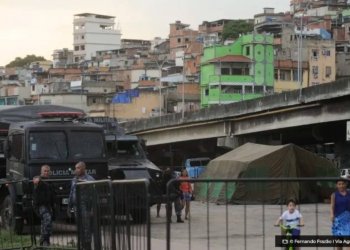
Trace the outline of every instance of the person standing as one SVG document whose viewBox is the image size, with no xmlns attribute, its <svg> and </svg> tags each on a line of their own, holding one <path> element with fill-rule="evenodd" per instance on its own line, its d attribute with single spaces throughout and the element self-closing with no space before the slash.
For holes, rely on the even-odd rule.
<svg viewBox="0 0 350 250">
<path fill-rule="evenodd" d="M 181 198 L 182 194 L 179 188 L 179 183 L 177 182 L 172 182 L 169 187 L 169 193 L 168 191 L 170 202 L 169 204 L 166 204 L 166 214 L 167 218 L 171 223 L 172 211 L 172 203 L 174 203 L 174 207 L 176 216 L 177 218 L 176 222 L 178 223 L 182 223 L 184 222 L 181 218 L 183 206 L 182 207 Z M 167 194 L 167 190 L 168 186 L 167 185 L 170 180 L 174 179 L 173 173 L 171 169 L 168 166 L 168 168 L 164 170 L 163 178 L 163 182 L 162 186 L 165 194 Z"/>
<path fill-rule="evenodd" d="M 78 182 L 94 181 L 95 180 L 93 177 L 86 173 L 86 166 L 85 162 L 79 161 L 75 166 L 75 176 L 72 181 L 71 186 L 69 197 L 69 201 L 68 205 L 69 209 L 73 209 L 75 213 L 76 209 L 76 201 L 77 203 L 76 196 L 76 186 Z"/>
<path fill-rule="evenodd" d="M 185 220 L 187 220 L 190 212 L 190 204 L 192 197 L 192 187 L 190 182 L 186 181 L 182 181 L 181 183 L 180 181 L 180 189 L 182 192 L 182 199 L 183 205 L 185 208 Z M 189 180 L 188 173 L 186 169 L 183 169 L 181 173 L 180 180 Z"/>
<path fill-rule="evenodd" d="M 347 189 L 347 181 L 343 179 L 339 179 L 336 183 L 336 190 L 331 196 L 330 216 L 332 224 L 332 234 L 335 236 L 350 236 L 350 193 Z M 344 249 L 341 247 L 337 247 L 338 250 Z"/>
<path fill-rule="evenodd" d="M 77 221 L 81 221 L 81 231 L 79 232 L 83 238 L 82 238 L 81 242 L 82 246 L 81 245 L 82 249 L 87 250 L 91 250 L 91 224 L 92 208 L 91 204 L 92 200 L 92 194 L 81 188 L 81 192 L 79 193 L 80 197 L 79 211 L 77 211 L 77 198 L 76 187 L 78 182 L 83 182 L 92 181 L 96 180 L 93 177 L 86 173 L 86 164 L 80 160 L 75 166 L 75 176 L 72 181 L 69 198 L 68 209 L 68 213 L 73 210 Z M 80 220 L 78 220 L 78 214 Z"/>
<path fill-rule="evenodd" d="M 40 218 L 41 222 L 41 234 L 39 242 L 40 246 L 50 246 L 50 237 L 52 233 L 52 224 L 54 216 L 54 210 L 55 194 L 54 190 L 52 186 L 48 181 L 50 173 L 50 165 L 42 165 L 40 176 L 35 176 L 33 179 L 34 188 L 33 193 L 33 197 L 34 207 L 38 214 Z"/>
</svg>

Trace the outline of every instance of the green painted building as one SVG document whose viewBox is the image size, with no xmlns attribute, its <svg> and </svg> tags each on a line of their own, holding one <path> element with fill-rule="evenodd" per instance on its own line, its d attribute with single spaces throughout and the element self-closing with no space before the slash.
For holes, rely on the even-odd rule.
<svg viewBox="0 0 350 250">
<path fill-rule="evenodd" d="M 225 104 L 259 97 L 269 92 L 273 92 L 274 78 L 274 60 L 273 39 L 273 35 L 255 34 L 248 34 L 240 37 L 233 43 L 229 45 L 217 45 L 205 48 L 203 54 L 201 61 L 201 106 L 206 107 L 217 104 Z"/>
</svg>

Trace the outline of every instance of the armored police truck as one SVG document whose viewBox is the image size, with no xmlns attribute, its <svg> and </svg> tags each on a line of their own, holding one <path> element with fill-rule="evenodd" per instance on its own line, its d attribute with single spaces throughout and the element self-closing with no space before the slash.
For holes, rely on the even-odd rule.
<svg viewBox="0 0 350 250">
<path fill-rule="evenodd" d="M 126 202 L 130 208 L 130 214 L 135 222 L 145 222 L 147 218 L 147 212 L 149 207 L 159 202 L 165 202 L 164 191 L 161 184 L 162 180 L 162 171 L 147 158 L 145 142 L 139 137 L 132 135 L 126 135 L 124 130 L 117 122 L 116 118 L 102 117 L 86 117 L 87 120 L 103 126 L 105 133 L 105 137 L 107 148 L 109 175 L 112 180 L 126 180 L 145 179 L 149 181 L 148 196 L 148 203 L 147 205 L 145 194 L 136 188 L 133 190 L 129 187 L 129 193 L 132 197 Z M 136 204 L 133 200 L 135 199 L 143 201 Z M 124 211 L 116 211 L 122 213 Z"/>
<path fill-rule="evenodd" d="M 104 132 L 101 126 L 91 123 L 85 122 L 79 119 L 84 113 L 67 111 L 58 106 L 48 105 L 40 108 L 34 107 L 38 117 L 21 122 L 9 122 L 7 136 L 4 142 L 3 151 L 6 164 L 6 176 L 1 176 L 0 185 L 0 189 L 1 219 L 4 226 L 14 230 L 19 233 L 22 231 L 23 225 L 29 222 L 32 214 L 32 195 L 33 185 L 31 181 L 34 176 L 40 175 L 40 169 L 42 165 L 47 164 L 51 167 L 50 178 L 56 194 L 56 218 L 65 218 L 67 209 L 68 197 L 71 183 L 70 181 L 74 175 L 74 167 L 77 162 L 84 161 L 87 166 L 87 173 L 98 179 L 107 178 L 108 172 Z M 23 109 L 31 109 L 27 107 Z"/>
</svg>

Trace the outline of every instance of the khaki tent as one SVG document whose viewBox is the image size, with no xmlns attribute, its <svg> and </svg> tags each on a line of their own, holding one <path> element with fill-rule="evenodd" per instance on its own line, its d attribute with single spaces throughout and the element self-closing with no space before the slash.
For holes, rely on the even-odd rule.
<svg viewBox="0 0 350 250">
<path fill-rule="evenodd" d="M 273 146 L 250 143 L 247 143 L 211 161 L 200 177 L 203 179 L 224 179 L 247 178 L 271 178 L 273 179 L 287 177 L 333 177 L 337 175 L 337 171 L 332 162 L 326 159 L 292 144 Z M 248 203 L 280 203 L 292 198 L 302 202 L 314 202 L 328 197 L 330 188 L 333 183 L 309 182 L 231 182 L 226 185 L 220 181 L 216 183 L 200 183 L 196 184 L 196 194 L 198 199 L 208 199 L 215 202 Z"/>
</svg>

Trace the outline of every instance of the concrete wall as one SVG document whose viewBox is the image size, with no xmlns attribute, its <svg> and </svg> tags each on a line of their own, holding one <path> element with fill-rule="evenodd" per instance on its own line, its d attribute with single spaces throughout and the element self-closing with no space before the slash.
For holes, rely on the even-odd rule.
<svg viewBox="0 0 350 250">
<path fill-rule="evenodd" d="M 86 95 L 74 94 L 42 94 L 44 95 L 40 95 L 40 104 L 49 104 L 66 106 L 74 108 L 75 108 L 81 109 L 88 113 L 87 103 L 87 99 Z"/>
<path fill-rule="evenodd" d="M 337 77 L 343 77 L 350 76 L 350 70 L 349 72 L 350 66 L 350 53 L 346 52 L 338 52 L 336 55 L 336 67 L 337 73 L 336 71 Z"/>
<path fill-rule="evenodd" d="M 109 117 L 116 117 L 120 120 L 127 120 L 141 118 L 149 118 L 151 115 L 153 109 L 159 107 L 159 94 L 156 92 L 141 92 L 139 96 L 140 97 L 132 98 L 132 103 L 120 104 L 111 104 L 109 110 Z"/>
</svg>

